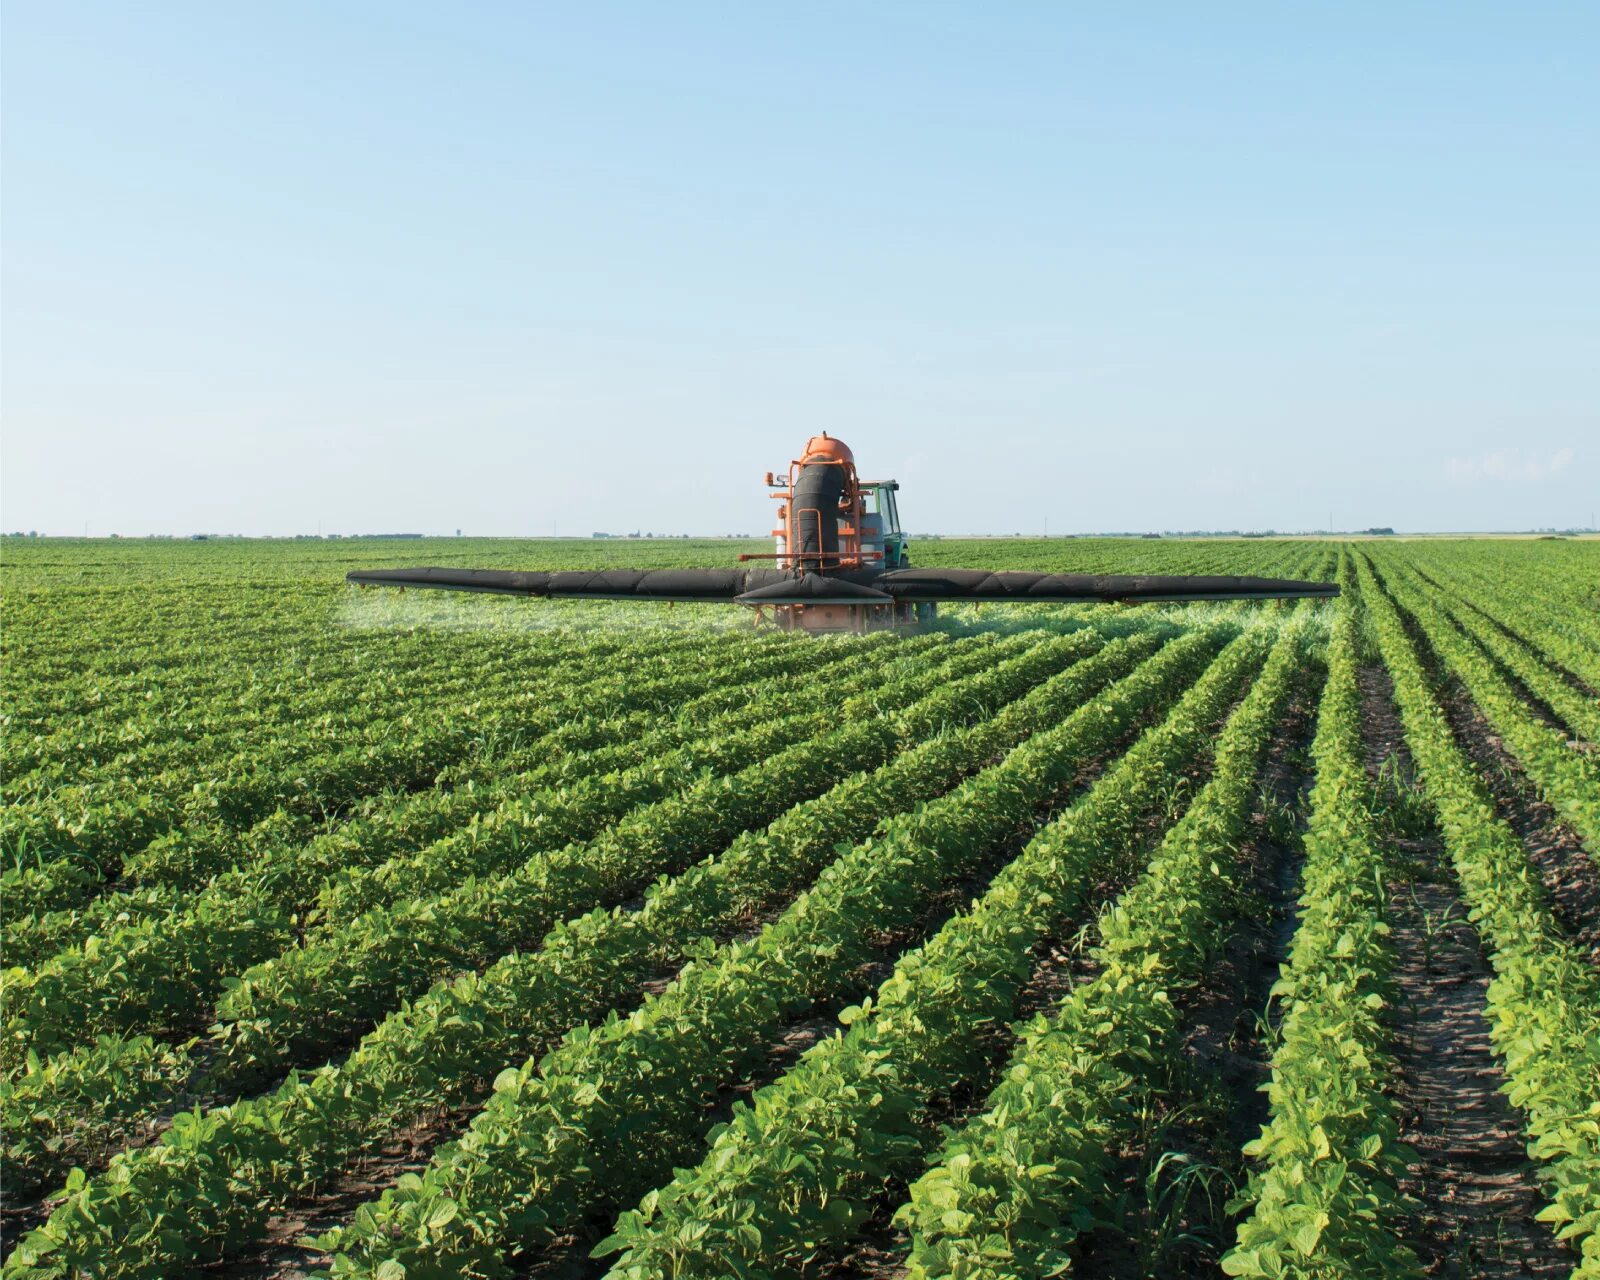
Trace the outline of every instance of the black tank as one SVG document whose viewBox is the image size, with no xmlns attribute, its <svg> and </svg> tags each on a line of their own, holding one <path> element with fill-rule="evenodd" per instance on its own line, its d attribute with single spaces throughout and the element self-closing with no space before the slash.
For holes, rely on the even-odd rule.
<svg viewBox="0 0 1600 1280">
<path fill-rule="evenodd" d="M 794 531 L 797 545 L 789 551 L 805 567 L 817 570 L 837 568 L 839 544 L 838 525 L 839 504 L 844 488 L 844 468 L 835 464 L 814 463 L 801 466 L 795 482 L 791 502 L 791 527 Z"/>
</svg>

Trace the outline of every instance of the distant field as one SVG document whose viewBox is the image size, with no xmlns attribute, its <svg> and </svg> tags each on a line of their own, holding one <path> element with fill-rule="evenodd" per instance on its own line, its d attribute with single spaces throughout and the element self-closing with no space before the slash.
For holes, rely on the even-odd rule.
<svg viewBox="0 0 1600 1280">
<path fill-rule="evenodd" d="M 351 568 L 429 564 L 516 568 L 719 565 L 768 543 L 719 540 L 5 541 L 0 547 L 3 636 L 4 1183 L 5 1276 L 410 1276 L 841 1276 L 1600 1275 L 1600 540 L 1293 540 L 947 539 L 913 544 L 916 564 L 1095 572 L 1228 573 L 1339 580 L 1336 603 L 948 608 L 926 634 L 818 638 L 754 630 L 740 608 L 560 602 L 347 588 Z"/>
</svg>

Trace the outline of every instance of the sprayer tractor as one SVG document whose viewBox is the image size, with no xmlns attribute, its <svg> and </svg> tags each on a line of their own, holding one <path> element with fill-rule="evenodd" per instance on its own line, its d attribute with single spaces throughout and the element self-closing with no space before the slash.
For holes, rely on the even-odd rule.
<svg viewBox="0 0 1600 1280">
<path fill-rule="evenodd" d="M 764 562 L 760 567 L 623 570 L 524 571 L 436 568 L 358 570 L 347 579 L 361 586 L 415 587 L 571 599 L 613 599 L 737 604 L 752 609 L 758 622 L 813 633 L 913 628 L 932 619 L 939 602 L 1011 604 L 1107 601 L 1132 603 L 1282 599 L 1337 596 L 1336 584 L 1256 577 L 1082 574 L 912 566 L 908 540 L 899 522 L 896 480 L 860 480 L 850 447 L 825 432 L 812 438 L 784 474 L 768 472 L 765 483 L 778 503 L 774 552 L 741 554 L 741 565 Z"/>
</svg>

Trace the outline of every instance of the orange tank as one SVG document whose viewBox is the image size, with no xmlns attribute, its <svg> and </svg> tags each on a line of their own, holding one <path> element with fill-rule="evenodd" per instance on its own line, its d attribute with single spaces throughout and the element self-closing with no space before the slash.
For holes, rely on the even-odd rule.
<svg viewBox="0 0 1600 1280">
<path fill-rule="evenodd" d="M 822 462 L 828 461 L 854 464 L 853 451 L 844 442 L 824 432 L 808 440 L 801 459 L 801 463 Z"/>
</svg>

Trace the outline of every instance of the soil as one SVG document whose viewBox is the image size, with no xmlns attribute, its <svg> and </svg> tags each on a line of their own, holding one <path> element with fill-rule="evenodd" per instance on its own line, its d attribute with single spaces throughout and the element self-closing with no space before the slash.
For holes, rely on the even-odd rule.
<svg viewBox="0 0 1600 1280">
<path fill-rule="evenodd" d="M 29 1232 L 42 1225 L 60 1201 L 51 1198 L 42 1198 L 15 1205 L 8 1204 L 0 1208 L 0 1257 L 8 1256 L 17 1243 Z"/>
<path fill-rule="evenodd" d="M 171 1125 L 179 1109 L 195 1106 L 200 1101 L 185 1090 L 177 1093 L 160 1111 L 132 1121 L 122 1135 L 93 1150 L 82 1149 L 68 1153 L 78 1166 L 90 1173 L 97 1173 L 106 1168 L 118 1152 L 135 1150 L 155 1144 Z M 62 1201 L 57 1193 L 67 1177 L 64 1169 L 60 1176 L 20 1197 L 9 1196 L 0 1185 L 0 1257 L 7 1256 L 14 1244 L 30 1231 L 42 1225 Z M 206 1055 L 203 1047 L 196 1047 L 194 1059 L 201 1062 Z"/>
<path fill-rule="evenodd" d="M 1390 882 L 1396 988 L 1395 1088 L 1402 1136 L 1415 1153 L 1402 1189 L 1417 1202 L 1406 1241 L 1417 1251 L 1427 1275 L 1445 1280 L 1505 1280 L 1512 1277 L 1565 1277 L 1577 1259 L 1532 1217 L 1545 1203 L 1526 1150 L 1521 1118 L 1501 1092 L 1505 1079 L 1491 1048 L 1485 1009 L 1490 974 L 1437 832 L 1430 827 L 1396 838 L 1397 851 L 1417 866 L 1414 880 Z M 1387 671 L 1372 665 L 1360 673 L 1369 769 L 1374 776 L 1390 760 L 1402 786 L 1411 787 L 1413 774 Z"/>
</svg>

